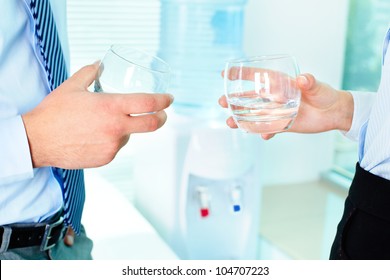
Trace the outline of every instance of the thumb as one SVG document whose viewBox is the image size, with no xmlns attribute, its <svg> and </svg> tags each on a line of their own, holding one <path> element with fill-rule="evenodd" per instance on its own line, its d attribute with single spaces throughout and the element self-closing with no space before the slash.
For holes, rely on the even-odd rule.
<svg viewBox="0 0 390 280">
<path fill-rule="evenodd" d="M 77 83 L 78 85 L 84 89 L 87 89 L 92 83 L 95 79 L 98 72 L 100 61 L 96 61 L 95 63 L 82 67 L 82 68 L 72 75 L 70 79 Z"/>
<path fill-rule="evenodd" d="M 75 233 L 71 227 L 70 226 L 67 230 L 67 231 L 64 238 L 64 242 L 66 246 L 73 246 L 74 243 Z"/>
<path fill-rule="evenodd" d="M 297 77 L 297 82 L 300 89 L 305 92 L 311 94 L 315 94 L 318 90 L 320 86 L 320 85 L 312 74 L 305 73 L 307 74 L 302 74 Z"/>
</svg>

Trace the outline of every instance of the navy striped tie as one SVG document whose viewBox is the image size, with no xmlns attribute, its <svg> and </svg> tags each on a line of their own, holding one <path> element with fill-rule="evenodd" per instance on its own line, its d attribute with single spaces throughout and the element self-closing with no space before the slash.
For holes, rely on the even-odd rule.
<svg viewBox="0 0 390 280">
<path fill-rule="evenodd" d="M 36 40 L 36 52 L 39 57 L 47 75 L 48 86 L 51 92 L 62 83 L 67 77 L 67 70 L 63 54 L 51 8 L 49 0 L 25 0 L 34 20 Z M 59 182 L 62 190 L 64 205 L 64 216 L 65 222 L 73 228 L 76 233 L 80 233 L 81 219 L 85 197 L 84 178 L 83 170 L 69 170 L 53 167 L 53 172 L 56 178 Z"/>
</svg>

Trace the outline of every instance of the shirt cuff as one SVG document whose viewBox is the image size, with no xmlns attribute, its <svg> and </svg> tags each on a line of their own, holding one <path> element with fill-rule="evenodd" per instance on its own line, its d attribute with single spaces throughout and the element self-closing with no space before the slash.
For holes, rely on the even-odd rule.
<svg viewBox="0 0 390 280">
<path fill-rule="evenodd" d="M 354 110 L 352 123 L 351 127 L 349 131 L 343 131 L 342 133 L 349 139 L 354 141 L 358 141 L 361 129 L 366 121 L 368 120 L 371 110 L 374 101 L 376 97 L 376 93 L 370 92 L 360 92 L 352 91 L 351 93 L 353 97 L 354 105 Z"/>
<path fill-rule="evenodd" d="M 25 129 L 21 116 L 17 116 L 0 120 L 0 129 L 1 133 L 0 142 L 1 155 L 0 160 L 0 184 L 7 184 L 14 181 L 18 181 L 34 177 L 33 176 L 33 168 L 28 141 Z"/>
</svg>

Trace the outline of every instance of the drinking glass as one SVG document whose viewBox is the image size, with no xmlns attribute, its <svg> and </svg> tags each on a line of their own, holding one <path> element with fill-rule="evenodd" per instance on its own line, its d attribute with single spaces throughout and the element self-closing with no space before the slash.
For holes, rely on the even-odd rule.
<svg viewBox="0 0 390 280">
<path fill-rule="evenodd" d="M 224 75 L 225 93 L 229 107 L 232 113 L 234 120 L 239 128 L 249 133 L 267 134 L 284 131 L 290 128 L 297 114 L 300 102 L 301 93 L 296 82 L 296 78 L 299 73 L 298 66 L 295 57 L 288 55 L 270 55 L 231 60 L 226 63 Z"/>
<path fill-rule="evenodd" d="M 145 52 L 125 45 L 112 45 L 106 53 L 100 63 L 98 73 L 95 80 L 94 92 L 117 93 L 166 93 L 169 85 L 170 68 L 168 64 L 161 59 Z"/>
</svg>

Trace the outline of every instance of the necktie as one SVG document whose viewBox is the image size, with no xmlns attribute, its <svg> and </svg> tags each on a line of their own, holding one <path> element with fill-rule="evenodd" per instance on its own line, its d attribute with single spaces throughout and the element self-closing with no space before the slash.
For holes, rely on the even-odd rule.
<svg viewBox="0 0 390 280">
<path fill-rule="evenodd" d="M 36 52 L 45 71 L 47 76 L 48 86 L 51 92 L 62 83 L 67 77 L 67 70 L 63 54 L 51 8 L 49 0 L 25 0 L 25 1 L 32 16 L 35 29 L 36 45 Z M 60 184 L 63 196 L 64 206 L 64 217 L 66 224 L 71 226 L 77 234 L 80 232 L 81 219 L 85 197 L 84 178 L 83 170 L 69 170 L 53 167 L 53 173 Z"/>
</svg>

